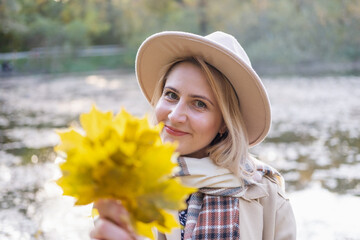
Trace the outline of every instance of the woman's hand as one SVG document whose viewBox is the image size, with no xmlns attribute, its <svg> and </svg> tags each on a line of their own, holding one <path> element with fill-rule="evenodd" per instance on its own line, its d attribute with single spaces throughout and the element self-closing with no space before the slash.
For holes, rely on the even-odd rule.
<svg viewBox="0 0 360 240">
<path fill-rule="evenodd" d="M 91 239 L 106 240 L 133 240 L 137 238 L 133 230 L 130 225 L 129 218 L 129 214 L 119 201 L 106 199 L 104 200 L 100 200 L 95 203 L 94 207 L 98 210 L 99 214 L 99 218 L 94 223 L 95 227 L 90 234 Z"/>
</svg>

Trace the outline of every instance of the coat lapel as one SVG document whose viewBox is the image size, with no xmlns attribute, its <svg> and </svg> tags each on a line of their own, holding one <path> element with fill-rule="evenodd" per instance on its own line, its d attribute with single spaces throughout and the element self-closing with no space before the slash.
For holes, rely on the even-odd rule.
<svg viewBox="0 0 360 240">
<path fill-rule="evenodd" d="M 263 216 L 263 207 L 256 201 L 250 201 L 240 198 L 239 203 L 240 210 L 239 213 L 240 239 L 262 240 L 263 219 L 262 214 Z"/>
<path fill-rule="evenodd" d="M 248 188 L 243 197 L 239 198 L 239 217 L 240 235 L 240 239 L 262 240 L 263 235 L 263 206 L 259 203 L 259 199 L 268 196 L 267 192 L 264 188 L 259 185 L 253 185 Z"/>
</svg>

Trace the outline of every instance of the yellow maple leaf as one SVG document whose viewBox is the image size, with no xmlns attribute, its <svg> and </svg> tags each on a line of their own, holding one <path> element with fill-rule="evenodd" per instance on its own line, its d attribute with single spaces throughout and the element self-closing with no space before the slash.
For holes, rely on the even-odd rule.
<svg viewBox="0 0 360 240">
<path fill-rule="evenodd" d="M 129 213 L 131 224 L 137 233 L 153 239 L 152 227 L 157 227 L 160 232 L 170 232 L 173 227 L 179 227 L 172 214 L 167 213 L 171 210 L 176 211 L 185 208 L 185 200 L 195 189 L 182 185 L 178 179 L 171 176 L 178 165 L 171 159 L 178 155 L 174 152 L 177 144 L 169 143 L 162 143 L 160 136 L 163 124 L 151 126 L 147 118 L 136 118 L 123 109 L 115 116 L 110 112 L 104 113 L 93 107 L 90 112 L 80 116 L 81 127 L 85 130 L 82 134 L 73 129 L 63 132 L 58 132 L 61 142 L 54 150 L 65 153 L 66 161 L 60 165 L 63 176 L 56 182 L 62 187 L 64 194 L 75 197 L 77 205 L 85 205 L 100 199 L 107 198 L 120 200 Z"/>
<path fill-rule="evenodd" d="M 88 139 L 95 141 L 103 134 L 107 134 L 107 128 L 111 127 L 112 123 L 112 113 L 110 112 L 106 112 L 106 113 L 98 111 L 97 110 L 95 106 L 93 106 L 91 111 L 87 114 L 82 114 L 80 117 L 80 121 L 81 125 L 85 131 Z"/>
</svg>

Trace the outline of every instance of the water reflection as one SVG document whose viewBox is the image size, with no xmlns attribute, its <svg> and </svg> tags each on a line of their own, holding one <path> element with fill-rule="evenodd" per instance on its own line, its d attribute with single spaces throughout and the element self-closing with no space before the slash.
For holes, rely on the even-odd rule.
<svg viewBox="0 0 360 240">
<path fill-rule="evenodd" d="M 255 150 L 261 159 L 270 162 L 282 171 L 289 185 L 288 190 L 297 190 L 305 188 L 315 181 L 319 181 L 325 189 L 338 193 L 349 193 L 360 197 L 360 178 L 355 174 L 349 176 L 349 172 L 359 172 L 360 137 L 360 104 L 358 100 L 360 96 L 360 85 L 359 78 L 351 77 L 346 78 L 336 77 L 338 78 L 292 79 L 270 79 L 264 83 L 269 90 L 273 109 L 274 122 L 271 133 L 266 140 L 267 144 L 262 144 Z"/>
<path fill-rule="evenodd" d="M 54 130 L 78 124 L 77 119 L 79 114 L 89 110 L 94 102 L 100 109 L 118 111 L 121 105 L 132 113 L 139 116 L 148 111 L 149 107 L 139 90 L 133 74 L 111 72 L 96 75 L 62 76 L 52 77 L 46 76 L 24 77 L 0 79 L 0 239 L 88 239 L 87 234 L 90 227 L 89 206 L 73 208 L 73 199 L 61 196 L 61 190 L 53 182 L 60 174 L 55 162 L 56 156 L 53 151 L 53 147 L 59 140 Z M 294 202 L 294 210 L 298 212 L 299 239 L 341 239 L 360 239 L 360 232 L 348 216 L 343 219 L 342 225 L 329 219 L 328 215 L 310 217 L 304 214 L 319 205 L 321 207 L 332 208 L 339 202 L 353 209 L 352 213 L 359 216 L 360 176 L 360 100 L 360 78 L 352 77 L 307 79 L 265 79 L 264 83 L 268 89 L 273 108 L 273 123 L 271 131 L 265 142 L 252 150 L 259 158 L 271 164 L 282 172 L 287 182 L 287 188 Z M 323 199 L 325 195 L 329 200 L 328 205 L 313 199 Z M 344 218 L 347 208 L 333 218 Z M 338 228 L 331 233 L 321 230 L 326 228 Z M 318 231 L 314 228 L 308 226 L 317 226 Z"/>
</svg>

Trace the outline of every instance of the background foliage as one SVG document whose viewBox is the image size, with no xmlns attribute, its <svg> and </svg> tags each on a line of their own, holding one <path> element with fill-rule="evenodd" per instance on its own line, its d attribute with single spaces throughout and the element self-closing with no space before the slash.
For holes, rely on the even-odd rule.
<svg viewBox="0 0 360 240">
<path fill-rule="evenodd" d="M 236 36 L 247 51 L 255 66 L 264 68 L 289 67 L 294 66 L 333 63 L 360 63 L 360 1 L 354 0 L 247 0 L 241 1 L 235 0 L 211 1 L 201 0 L 0 0 L 0 52 L 10 52 L 27 51 L 39 47 L 56 47 L 61 49 L 64 54 L 62 61 L 73 59 L 77 48 L 87 46 L 115 44 L 127 49 L 125 59 L 114 64 L 132 66 L 137 47 L 150 34 L 163 30 L 179 30 L 188 31 L 204 35 L 216 30 L 226 31 Z M 53 66 L 59 63 L 44 61 Z M 44 65 L 43 61 L 37 64 Z"/>
</svg>

